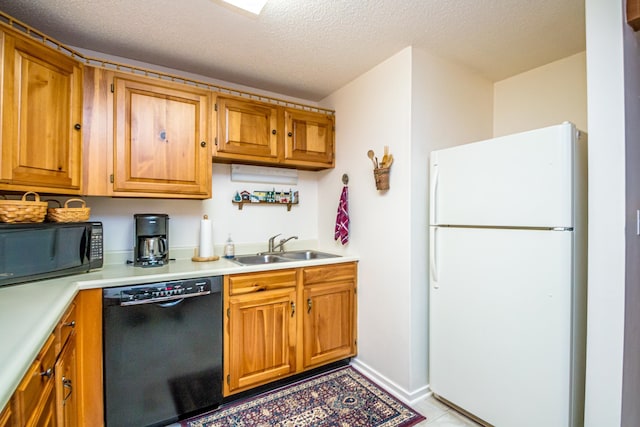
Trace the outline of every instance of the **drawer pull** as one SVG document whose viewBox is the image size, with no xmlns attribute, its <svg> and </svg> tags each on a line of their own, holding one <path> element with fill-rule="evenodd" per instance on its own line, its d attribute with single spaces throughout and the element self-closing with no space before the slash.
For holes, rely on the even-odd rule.
<svg viewBox="0 0 640 427">
<path fill-rule="evenodd" d="M 46 371 L 40 372 L 40 375 L 44 377 L 51 378 L 51 377 L 53 374 L 53 370 L 52 368 L 48 368 Z"/>
</svg>

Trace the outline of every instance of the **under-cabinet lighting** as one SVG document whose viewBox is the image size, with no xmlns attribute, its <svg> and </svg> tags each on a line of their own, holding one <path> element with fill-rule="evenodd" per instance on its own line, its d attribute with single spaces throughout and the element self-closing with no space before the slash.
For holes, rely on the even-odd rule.
<svg viewBox="0 0 640 427">
<path fill-rule="evenodd" d="M 225 2 L 256 15 L 260 14 L 267 1 L 268 0 L 222 0 Z"/>
<path fill-rule="evenodd" d="M 298 171 L 294 169 L 287 169 L 245 165 L 241 165 L 231 164 L 231 181 L 280 184 L 297 185 L 298 181 Z"/>
</svg>

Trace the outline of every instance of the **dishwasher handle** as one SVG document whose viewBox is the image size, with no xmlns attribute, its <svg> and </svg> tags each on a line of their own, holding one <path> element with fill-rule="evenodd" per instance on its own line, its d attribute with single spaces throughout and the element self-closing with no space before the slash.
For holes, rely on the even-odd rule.
<svg viewBox="0 0 640 427">
<path fill-rule="evenodd" d="M 146 299 L 126 301 L 121 301 L 119 306 L 127 306 L 149 304 L 157 304 L 162 307 L 169 307 L 174 306 L 181 302 L 184 299 L 208 295 L 212 293 L 209 289 L 204 291 L 186 294 L 181 294 L 169 296 L 157 297 L 150 298 Z"/>
</svg>

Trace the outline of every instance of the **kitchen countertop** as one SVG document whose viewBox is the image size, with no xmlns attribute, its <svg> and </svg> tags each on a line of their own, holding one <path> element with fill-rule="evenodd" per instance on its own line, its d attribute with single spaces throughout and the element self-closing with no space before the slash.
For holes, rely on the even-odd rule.
<svg viewBox="0 0 640 427">
<path fill-rule="evenodd" d="M 193 262 L 189 259 L 172 261 L 167 266 L 145 268 L 122 264 L 105 265 L 102 269 L 88 273 L 41 281 L 0 287 L 0 324 L 4 326 L 0 331 L 0 398 L 0 411 L 4 408 L 33 361 L 69 305 L 80 290 L 156 282 L 161 281 L 261 271 L 265 271 L 358 261 L 356 256 L 341 256 L 341 257 L 250 266 L 242 266 L 223 258 L 217 261 L 205 262 Z"/>
</svg>

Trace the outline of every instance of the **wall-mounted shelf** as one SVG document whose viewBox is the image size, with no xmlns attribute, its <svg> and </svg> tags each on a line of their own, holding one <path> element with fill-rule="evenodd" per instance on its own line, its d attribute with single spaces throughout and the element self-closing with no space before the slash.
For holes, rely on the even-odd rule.
<svg viewBox="0 0 640 427">
<path fill-rule="evenodd" d="M 243 200 L 244 201 L 232 201 L 233 204 L 238 205 L 238 210 L 242 210 L 244 205 L 259 205 L 282 206 L 287 206 L 287 211 L 291 210 L 292 205 L 296 205 L 299 203 L 297 202 L 292 203 L 290 202 L 269 202 L 263 201 L 255 202 Z"/>
</svg>

